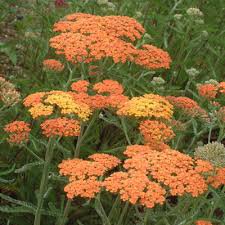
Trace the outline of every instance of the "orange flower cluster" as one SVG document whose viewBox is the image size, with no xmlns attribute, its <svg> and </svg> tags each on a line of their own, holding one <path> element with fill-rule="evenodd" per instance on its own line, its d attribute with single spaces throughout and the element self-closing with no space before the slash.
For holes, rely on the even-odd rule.
<svg viewBox="0 0 225 225">
<path fill-rule="evenodd" d="M 182 110 L 183 113 L 189 116 L 194 117 L 199 117 L 204 120 L 207 121 L 209 120 L 209 117 L 206 111 L 199 106 L 197 102 L 187 97 L 181 97 L 183 96 L 178 97 L 172 96 L 167 96 L 166 98 L 173 106 L 179 110 Z"/>
<path fill-rule="evenodd" d="M 216 170 L 216 174 L 212 176 L 211 175 L 208 179 L 208 183 L 212 185 L 215 188 L 217 188 L 222 185 L 225 185 L 225 168 L 217 168 Z"/>
<path fill-rule="evenodd" d="M 71 85 L 71 89 L 77 93 L 70 93 L 73 97 L 75 101 L 79 101 L 88 105 L 89 105 L 89 107 L 93 109 L 110 108 L 116 108 L 116 109 L 126 102 L 129 99 L 123 93 L 123 86 L 116 81 L 112 80 L 104 80 L 101 82 L 99 82 L 93 85 L 92 91 L 94 91 L 98 94 L 93 95 L 89 95 L 88 92 L 88 86 L 90 86 L 90 84 L 86 81 L 81 81 L 75 82 Z"/>
<path fill-rule="evenodd" d="M 179 196 L 188 193 L 193 196 L 197 196 L 201 194 L 207 190 L 207 182 L 202 174 L 213 170 L 212 166 L 209 162 L 200 160 L 194 160 L 189 156 L 174 150 L 170 149 L 166 149 L 160 152 L 158 151 L 152 150 L 152 148 L 148 146 L 141 146 L 145 151 L 140 151 L 141 149 L 136 150 L 137 145 L 133 147 L 129 146 L 125 153 L 132 157 L 126 160 L 123 165 L 126 170 L 133 172 L 140 171 L 146 175 L 152 177 L 153 181 L 159 182 L 170 188 L 170 193 L 173 195 L 177 195 Z"/>
<path fill-rule="evenodd" d="M 152 94 L 146 94 L 140 97 L 134 97 L 130 100 L 126 102 L 125 103 L 117 112 L 118 115 L 125 116 L 133 116 L 138 118 L 149 117 L 168 119 L 171 119 L 173 112 L 173 107 L 168 101 L 168 100 L 161 96 Z"/>
<path fill-rule="evenodd" d="M 45 122 L 41 123 L 42 133 L 47 137 L 51 137 L 58 136 L 62 137 L 63 136 L 67 137 L 70 136 L 79 136 L 80 132 L 80 124 L 77 120 L 65 118 L 65 117 L 63 118 L 50 119 L 43 121 Z"/>
<path fill-rule="evenodd" d="M 103 184 L 107 191 L 114 193 L 119 193 L 123 201 L 128 201 L 133 204 L 139 203 L 140 204 L 145 206 L 149 208 L 153 208 L 156 204 L 161 204 L 165 201 L 165 197 L 164 196 L 166 192 L 158 183 L 150 181 L 146 175 L 142 173 L 138 172 L 134 173 L 130 172 L 114 172 L 110 177 L 106 178 Z"/>
<path fill-rule="evenodd" d="M 159 142 L 167 142 L 171 140 L 175 135 L 171 128 L 162 122 L 150 120 L 145 120 L 140 123 L 139 129 L 140 131 L 143 136 L 146 143 Z"/>
<path fill-rule="evenodd" d="M 9 133 L 9 135 L 8 142 L 14 144 L 22 144 L 24 142 L 28 141 L 29 136 L 31 129 L 29 124 L 23 121 L 15 121 L 8 124 L 4 127 L 4 131 L 8 133 Z"/>
<path fill-rule="evenodd" d="M 209 100 L 214 99 L 216 97 L 218 88 L 216 85 L 210 84 L 200 84 L 202 85 L 198 85 L 198 87 L 197 87 L 199 95 Z"/>
<path fill-rule="evenodd" d="M 225 82 L 221 82 L 217 84 L 199 84 L 197 87 L 199 95 L 209 100 L 215 99 L 216 98 L 218 94 L 224 94 L 225 92 Z"/>
<path fill-rule="evenodd" d="M 23 104 L 30 109 L 29 110 L 29 111 L 34 119 L 35 119 L 41 116 L 48 116 L 53 114 L 54 110 L 54 108 L 57 112 L 59 108 L 61 114 L 65 115 L 70 114 L 74 114 L 80 119 L 84 121 L 88 120 L 88 119 L 92 112 L 89 106 L 86 104 L 75 99 L 74 98 L 73 94 L 69 92 L 59 91 L 51 91 L 49 92 L 38 92 L 30 95 L 25 98 Z"/>
<path fill-rule="evenodd" d="M 56 49 L 56 54 L 65 55 L 67 60 L 73 63 L 83 62 L 88 63 L 94 61 L 100 60 L 106 57 L 111 57 L 115 63 L 130 61 L 150 69 L 169 68 L 171 61 L 170 57 L 168 53 L 160 49 L 150 45 L 144 45 L 142 49 L 138 49 L 132 44 L 136 39 L 140 39 L 145 31 L 143 27 L 134 19 L 124 16 L 104 16 L 104 17 L 88 14 L 77 13 L 66 16 L 63 21 L 57 22 L 54 26 L 54 31 L 62 33 L 50 39 L 50 46 Z"/>
<path fill-rule="evenodd" d="M 120 163 L 119 159 L 113 156 L 106 154 L 94 154 L 89 157 L 89 161 L 80 159 L 71 159 L 65 160 L 58 166 L 60 170 L 60 174 L 65 176 L 69 176 L 69 184 L 65 186 L 64 190 L 67 194 L 67 197 L 71 199 L 77 196 L 88 198 L 94 198 L 95 194 L 99 192 L 102 185 L 102 182 L 98 180 L 98 177 L 103 176 L 105 172 L 115 167 Z"/>
<path fill-rule="evenodd" d="M 64 66 L 60 61 L 53 59 L 47 59 L 43 61 L 43 65 L 45 69 L 52 70 L 57 72 L 61 72 L 64 68 Z"/>
<path fill-rule="evenodd" d="M 71 86 L 71 90 L 76 92 L 79 93 L 86 93 L 88 91 L 88 87 L 90 84 L 88 81 L 84 80 L 80 80 L 76 82 L 73 82 Z"/>
<path fill-rule="evenodd" d="M 195 225 L 211 225 L 213 224 L 209 221 L 203 220 L 199 220 L 195 222 Z"/>
</svg>

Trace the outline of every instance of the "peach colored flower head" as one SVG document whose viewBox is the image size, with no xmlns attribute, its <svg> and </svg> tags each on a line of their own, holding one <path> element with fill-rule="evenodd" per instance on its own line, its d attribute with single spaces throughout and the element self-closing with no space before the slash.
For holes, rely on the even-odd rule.
<svg viewBox="0 0 225 225">
<path fill-rule="evenodd" d="M 134 173 L 136 171 L 140 171 L 147 176 L 151 176 L 153 180 L 162 184 L 168 187 L 171 194 L 180 196 L 188 193 L 195 197 L 201 194 L 206 191 L 208 187 L 207 182 L 203 174 L 213 171 L 213 166 L 209 162 L 200 160 L 194 160 L 189 156 L 174 150 L 170 149 L 166 149 L 163 151 L 156 151 L 146 147 L 145 149 L 143 146 L 143 152 L 139 150 L 141 153 L 134 152 L 133 156 L 125 161 L 123 165 L 125 169 Z M 129 155 L 132 155 L 132 151 L 129 149 Z M 133 149 L 136 147 L 134 145 Z M 127 154 L 127 152 L 124 153 Z"/>
<path fill-rule="evenodd" d="M 64 68 L 64 66 L 60 61 L 53 59 L 47 59 L 43 61 L 43 65 L 45 69 L 52 70 L 57 72 L 61 72 Z"/>
<path fill-rule="evenodd" d="M 225 82 L 220 82 L 218 86 L 219 90 L 220 93 L 224 94 L 225 92 Z"/>
<path fill-rule="evenodd" d="M 117 82 L 118 81 L 110 80 L 104 80 L 101 82 L 97 83 L 93 86 L 93 90 L 94 90 L 99 94 L 105 94 L 103 93 L 112 94 L 119 95 L 123 93 L 124 90 L 123 89 L 122 85 Z"/>
<path fill-rule="evenodd" d="M 76 82 L 73 82 L 71 86 L 71 90 L 76 92 L 79 93 L 86 93 L 88 91 L 88 87 L 90 84 L 88 81 L 84 80 L 80 80 Z"/>
<path fill-rule="evenodd" d="M 225 167 L 223 168 L 216 168 L 216 172 L 215 175 L 210 176 L 208 179 L 208 183 L 214 187 L 215 188 L 217 188 L 222 185 L 225 185 Z"/>
<path fill-rule="evenodd" d="M 145 117 L 149 118 L 153 117 L 156 118 L 171 119 L 173 112 L 173 106 L 163 97 L 158 95 L 150 94 L 146 94 L 140 97 L 134 97 L 130 100 L 126 102 L 125 103 L 117 112 L 118 115 L 125 116 L 133 116 L 139 118 Z"/>
<path fill-rule="evenodd" d="M 76 159 L 72 159 L 64 160 L 58 165 L 61 175 L 68 176 L 69 178 L 69 184 L 66 185 L 64 190 L 67 194 L 67 197 L 71 199 L 77 196 L 88 198 L 94 198 L 95 194 L 99 192 L 103 182 L 98 181 L 99 177 L 104 175 L 104 173 L 113 168 L 117 166 L 120 162 L 120 160 L 113 156 L 106 154 L 101 154 L 97 153 L 89 156 L 89 160 Z"/>
<path fill-rule="evenodd" d="M 124 201 L 128 201 L 132 204 L 140 204 L 149 208 L 153 208 L 156 204 L 163 204 L 165 200 L 165 196 L 166 192 L 158 183 L 150 181 L 147 176 L 142 173 L 137 173 L 139 172 L 134 173 L 124 172 L 114 172 L 110 177 L 106 178 L 103 184 L 107 191 L 114 193 L 119 193 L 122 200 Z"/>
<path fill-rule="evenodd" d="M 178 97 L 172 96 L 167 96 L 166 99 L 178 110 L 182 110 L 183 113 L 189 116 L 194 117 L 198 117 L 206 121 L 209 121 L 209 117 L 207 112 L 199 106 L 197 102 L 187 97 L 181 97 L 183 96 Z"/>
<path fill-rule="evenodd" d="M 73 63 L 78 63 L 82 62 L 87 63 L 100 60 L 109 57 L 113 59 L 114 63 L 120 62 L 124 63 L 128 61 L 152 69 L 165 68 L 169 68 L 171 60 L 168 53 L 151 45 L 144 45 L 141 50 L 137 48 L 132 44 L 136 39 L 140 39 L 145 31 L 141 24 L 138 23 L 135 19 L 125 16 L 98 16 L 89 14 L 75 13 L 65 17 L 63 21 L 57 22 L 54 26 L 54 32 L 61 32 L 56 36 L 50 39 L 50 46 L 56 50 L 56 54 L 63 55 L 65 56 L 67 60 Z"/>
<path fill-rule="evenodd" d="M 99 163 L 105 167 L 105 168 L 110 169 L 114 168 L 115 167 L 119 164 L 120 164 L 121 161 L 116 157 L 112 156 L 108 154 L 101 153 L 97 153 L 95 154 L 94 154 L 88 157 L 88 159 L 93 160 L 95 162 Z"/>
<path fill-rule="evenodd" d="M 170 68 L 171 60 L 171 59 L 168 53 L 164 51 L 163 50 L 151 45 L 147 45 L 147 44 L 142 46 L 142 49 L 139 49 L 137 52 L 137 56 L 135 59 L 135 63 L 141 66 L 143 66 L 147 68 L 152 69 L 166 68 L 166 69 Z"/>
<path fill-rule="evenodd" d="M 27 141 L 28 141 L 30 132 L 31 131 L 30 126 L 31 125 L 23 121 L 15 121 L 8 124 L 4 127 L 4 131 L 8 133 L 9 135 L 8 142 L 14 144 L 21 144 Z"/>
<path fill-rule="evenodd" d="M 139 129 L 144 138 L 145 142 L 167 142 L 171 140 L 175 135 L 171 128 L 162 122 L 153 120 L 145 120 L 140 123 Z"/>
<path fill-rule="evenodd" d="M 42 102 L 42 98 L 45 96 L 46 92 L 38 92 L 31 94 L 26 97 L 23 101 L 23 103 L 25 107 L 29 107 L 34 106 Z"/>
<path fill-rule="evenodd" d="M 46 120 L 40 125 L 42 130 L 42 132 L 46 137 L 63 136 L 67 137 L 70 136 L 79 136 L 80 132 L 80 123 L 76 120 L 63 117 L 63 118 L 50 119 Z"/>
<path fill-rule="evenodd" d="M 211 225 L 213 224 L 209 221 L 205 220 L 197 220 L 195 223 L 195 225 Z"/>
<path fill-rule="evenodd" d="M 200 84 L 202 85 L 198 85 L 198 87 L 197 87 L 199 95 L 209 100 L 214 99 L 216 97 L 218 88 L 216 85 L 210 84 Z"/>
</svg>

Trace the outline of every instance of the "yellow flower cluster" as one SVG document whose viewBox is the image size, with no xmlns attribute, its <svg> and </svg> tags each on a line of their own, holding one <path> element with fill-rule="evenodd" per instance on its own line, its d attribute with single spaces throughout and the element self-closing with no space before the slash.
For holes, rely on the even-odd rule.
<svg viewBox="0 0 225 225">
<path fill-rule="evenodd" d="M 53 114 L 54 112 L 59 110 L 61 114 L 65 115 L 70 114 L 74 114 L 80 119 L 84 121 L 88 120 L 88 119 L 92 112 L 89 106 L 86 104 L 76 100 L 70 92 L 58 91 L 51 91 L 49 92 L 41 92 L 32 94 L 28 96 L 24 99 L 24 105 L 29 108 L 28 112 L 29 111 L 33 119 L 36 119 L 41 116 L 48 116 Z"/>
<path fill-rule="evenodd" d="M 58 106 L 61 110 L 61 113 L 64 114 L 75 114 L 81 119 L 84 121 L 88 120 L 89 117 L 91 113 L 89 106 L 83 103 L 76 103 L 73 98 L 70 94 L 64 92 L 56 93 L 53 92 L 52 94 L 48 95 L 44 102 L 49 104 Z"/>
<path fill-rule="evenodd" d="M 130 100 L 126 102 L 125 103 L 117 112 L 118 115 L 125 116 L 132 116 L 140 118 L 145 117 L 150 117 L 167 119 L 171 119 L 173 112 L 173 106 L 163 97 L 158 95 L 152 94 L 146 94 L 140 97 L 134 97 Z"/>
<path fill-rule="evenodd" d="M 33 119 L 35 119 L 41 116 L 48 116 L 52 114 L 53 112 L 53 106 L 47 105 L 42 104 L 44 103 L 39 103 L 35 105 L 28 110 L 30 113 Z"/>
</svg>

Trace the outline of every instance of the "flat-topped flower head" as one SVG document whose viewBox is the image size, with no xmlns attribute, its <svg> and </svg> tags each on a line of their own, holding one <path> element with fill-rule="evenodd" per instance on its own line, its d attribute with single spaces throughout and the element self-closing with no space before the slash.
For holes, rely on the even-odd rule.
<svg viewBox="0 0 225 225">
<path fill-rule="evenodd" d="M 139 204 L 149 208 L 153 208 L 156 204 L 163 204 L 165 200 L 165 196 L 166 192 L 158 183 L 150 181 L 146 175 L 145 174 L 136 172 L 137 173 L 121 172 L 114 172 L 110 177 L 106 178 L 103 184 L 107 191 L 114 193 L 118 193 L 123 201 L 128 201 L 132 204 Z"/>
<path fill-rule="evenodd" d="M 207 144 L 203 146 L 197 147 L 195 150 L 194 154 L 196 158 L 209 161 L 211 163 L 216 167 L 225 167 L 225 148 L 223 144 L 218 142 L 214 142 Z"/>
<path fill-rule="evenodd" d="M 112 80 L 104 80 L 101 82 L 97 83 L 93 86 L 93 90 L 94 90 L 99 94 L 105 94 L 103 93 L 118 95 L 122 94 L 124 90 L 123 91 L 123 86 L 116 81 Z"/>
<path fill-rule="evenodd" d="M 88 91 L 88 87 L 90 84 L 88 81 L 84 80 L 80 80 L 76 82 L 73 82 L 71 85 L 71 90 L 76 92 L 79 93 L 86 93 Z"/>
<path fill-rule="evenodd" d="M 212 223 L 210 221 L 206 220 L 197 220 L 196 222 L 195 220 L 195 225 L 212 225 Z"/>
<path fill-rule="evenodd" d="M 42 98 L 45 96 L 46 92 L 37 92 L 32 94 L 31 94 L 26 97 L 23 101 L 24 106 L 27 107 L 31 107 L 36 105 L 40 103 L 42 103 Z"/>
<path fill-rule="evenodd" d="M 125 103 L 117 112 L 118 115 L 125 116 L 131 116 L 139 118 L 154 118 L 171 119 L 173 112 L 173 106 L 163 97 L 158 95 L 150 94 L 146 94 L 140 97 L 134 97 L 130 100 L 126 102 Z"/>
<path fill-rule="evenodd" d="M 9 134 L 9 138 L 7 139 L 9 143 L 14 144 L 21 144 L 28 141 L 30 132 L 31 131 L 30 126 L 31 125 L 23 121 L 15 121 L 8 124 L 4 127 L 4 131 L 8 133 Z"/>
<path fill-rule="evenodd" d="M 98 16 L 89 14 L 75 13 L 65 17 L 64 20 L 57 22 L 54 26 L 54 31 L 60 33 L 50 39 L 50 46 L 56 50 L 56 54 L 64 55 L 67 60 L 73 63 L 82 63 L 80 62 L 88 63 L 106 58 L 112 58 L 115 63 L 133 62 L 138 65 L 151 69 L 165 68 L 169 68 L 171 61 L 169 54 L 162 50 L 151 45 L 143 45 L 141 49 L 134 46 L 133 42 L 136 40 L 141 38 L 145 31 L 141 24 L 138 23 L 135 19 L 125 16 Z"/>
<path fill-rule="evenodd" d="M 30 113 L 33 119 L 37 119 L 39 117 L 44 116 L 48 116 L 52 114 L 54 110 L 54 107 L 50 105 L 44 105 L 43 103 L 39 103 L 37 104 L 36 104 L 28 110 Z"/>
<path fill-rule="evenodd" d="M 134 173 L 139 171 L 149 177 L 151 177 L 152 181 L 158 182 L 166 186 L 169 190 L 170 194 L 177 196 L 181 196 L 187 193 L 191 194 L 194 197 L 198 196 L 206 191 L 208 187 L 204 174 L 213 171 L 213 166 L 209 162 L 200 160 L 194 160 L 189 156 L 174 150 L 170 149 L 166 149 L 163 151 L 159 151 L 153 150 L 149 147 L 140 147 L 136 145 L 132 146 L 129 146 L 125 153 L 127 155 L 131 156 L 131 158 L 125 160 L 123 167 L 128 171 Z M 135 152 L 135 147 L 137 149 Z"/>
<path fill-rule="evenodd" d="M 53 137 L 58 136 L 62 137 L 79 136 L 80 132 L 80 123 L 76 120 L 63 117 L 63 118 L 50 119 L 46 120 L 40 125 L 42 130 L 42 133 L 47 137 Z"/>
<path fill-rule="evenodd" d="M 175 135 L 171 128 L 162 122 L 154 120 L 145 120 L 140 123 L 139 129 L 144 138 L 145 142 L 167 142 L 171 140 Z"/>
<path fill-rule="evenodd" d="M 218 88 L 216 85 L 212 84 L 201 84 L 197 86 L 198 91 L 199 95 L 209 100 L 214 99 L 215 99 L 217 94 Z"/>
<path fill-rule="evenodd" d="M 207 112 L 199 106 L 197 102 L 187 97 L 179 96 L 180 97 L 171 96 L 167 96 L 166 99 L 173 105 L 175 109 L 180 110 L 185 114 L 192 117 L 198 117 L 202 119 L 202 120 L 209 121 L 209 117 Z"/>
<path fill-rule="evenodd" d="M 76 158 L 72 159 L 64 160 L 58 165 L 61 175 L 69 177 L 69 183 L 65 187 L 64 191 L 67 193 L 67 197 L 71 199 L 77 196 L 80 196 L 86 198 L 94 198 L 99 191 L 102 186 L 102 182 L 98 180 L 99 177 L 104 175 L 104 173 L 111 169 L 115 168 L 120 162 L 119 158 L 106 154 L 97 153 L 89 156 L 88 160 L 84 160 Z"/>
<path fill-rule="evenodd" d="M 64 65 L 58 60 L 52 59 L 47 59 L 43 61 L 43 63 L 44 69 L 49 70 L 55 71 L 56 72 L 60 72 L 64 69 Z"/>
</svg>

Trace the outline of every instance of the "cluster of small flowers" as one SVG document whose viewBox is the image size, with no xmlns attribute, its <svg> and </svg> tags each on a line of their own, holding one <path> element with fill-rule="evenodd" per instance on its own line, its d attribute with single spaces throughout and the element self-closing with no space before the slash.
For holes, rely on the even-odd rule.
<svg viewBox="0 0 225 225">
<path fill-rule="evenodd" d="M 152 45 L 143 45 L 139 50 L 132 44 L 136 39 L 140 39 L 145 31 L 143 27 L 134 19 L 124 16 L 105 16 L 103 17 L 89 14 L 75 13 L 76 14 L 67 15 L 63 21 L 57 22 L 54 26 L 54 31 L 62 33 L 50 39 L 50 46 L 56 50 L 56 54 L 64 55 L 69 62 L 76 63 L 83 62 L 88 63 L 110 57 L 113 59 L 114 63 L 130 61 L 150 69 L 169 68 L 171 61 L 170 57 L 168 53 Z M 132 42 L 126 42 L 124 38 L 128 39 Z"/>
<path fill-rule="evenodd" d="M 73 92 L 71 92 L 71 94 L 76 101 L 87 104 L 92 110 L 99 109 L 108 108 L 117 109 L 121 107 L 124 103 L 128 101 L 128 97 L 123 94 L 124 91 L 122 85 L 117 82 L 118 81 L 110 80 L 104 80 L 95 84 L 92 87 L 89 82 L 84 80 L 80 80 L 80 81 L 72 83 L 71 88 Z M 94 92 L 96 93 L 91 95 L 88 92 L 88 91 L 93 93 Z"/>
<path fill-rule="evenodd" d="M 201 108 L 197 102 L 187 97 L 183 97 L 181 96 L 177 97 L 173 96 L 167 96 L 166 98 L 175 108 L 176 109 L 180 111 L 186 115 L 192 117 L 197 117 L 207 122 L 209 122 L 209 116 L 207 112 L 202 108 Z"/>
<path fill-rule="evenodd" d="M 225 82 L 222 82 L 218 83 L 217 81 L 211 80 L 203 84 L 198 84 L 197 87 L 199 95 L 209 100 L 215 99 L 217 97 L 221 94 L 225 94 Z"/>
<path fill-rule="evenodd" d="M 28 142 L 30 131 L 31 131 L 30 126 L 29 124 L 23 121 L 15 121 L 8 124 L 4 127 L 4 131 L 8 133 L 9 135 L 8 142 L 12 144 L 21 144 L 26 142 L 27 140 Z"/>
<path fill-rule="evenodd" d="M 108 171 L 120 164 L 120 160 L 113 156 L 106 154 L 97 153 L 92 155 L 88 159 L 90 160 L 75 159 L 71 159 L 65 160 L 61 163 L 59 165 L 60 174 L 69 177 L 69 184 L 65 185 L 64 191 L 66 192 L 69 199 L 79 196 L 86 198 L 94 198 L 99 191 L 102 186 L 102 182 L 98 178 L 102 176 Z"/>
<path fill-rule="evenodd" d="M 24 106 L 29 108 L 29 111 L 34 119 L 36 119 L 41 116 L 48 116 L 52 115 L 55 110 L 56 114 L 60 109 L 60 114 L 65 115 L 74 115 L 78 117 L 78 119 L 82 120 L 83 121 L 87 121 L 92 112 L 90 108 L 87 104 L 76 101 L 73 97 L 69 92 L 59 91 L 50 91 L 48 92 L 39 92 L 32 94 L 28 96 L 24 99 Z"/>
<path fill-rule="evenodd" d="M 14 105 L 20 101 L 20 93 L 16 90 L 14 85 L 11 83 L 7 81 L 1 75 L 0 77 L 0 99 L 6 106 L 10 106 Z"/>
<path fill-rule="evenodd" d="M 56 72 L 60 72 L 64 69 L 64 65 L 58 60 L 52 59 L 47 59 L 43 61 L 43 63 L 44 69 L 49 70 L 55 71 Z"/>
</svg>

